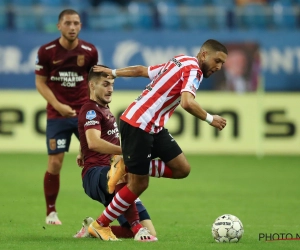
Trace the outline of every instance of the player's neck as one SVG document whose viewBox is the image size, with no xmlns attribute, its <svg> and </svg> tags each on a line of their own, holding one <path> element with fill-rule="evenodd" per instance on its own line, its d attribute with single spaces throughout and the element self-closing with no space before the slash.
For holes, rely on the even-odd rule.
<svg viewBox="0 0 300 250">
<path fill-rule="evenodd" d="M 69 41 L 63 37 L 62 36 L 59 40 L 60 45 L 67 50 L 71 50 L 77 47 L 78 43 L 78 39 L 74 39 L 76 40 L 69 42 L 71 41 Z"/>
<path fill-rule="evenodd" d="M 100 101 L 95 97 L 91 96 L 90 98 L 93 102 L 94 101 L 99 105 L 103 107 L 106 107 L 107 109 L 108 105 L 109 104 L 105 104 Z"/>
</svg>

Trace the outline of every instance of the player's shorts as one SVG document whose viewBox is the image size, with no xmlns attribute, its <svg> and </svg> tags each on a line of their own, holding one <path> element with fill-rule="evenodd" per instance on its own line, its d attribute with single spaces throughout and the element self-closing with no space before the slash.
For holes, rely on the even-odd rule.
<svg viewBox="0 0 300 250">
<path fill-rule="evenodd" d="M 159 158 L 166 163 L 173 159 L 183 152 L 175 140 L 168 131 L 167 129 L 163 128 L 159 133 L 155 134 L 150 134 L 139 128 L 134 127 L 125 122 L 120 119 L 120 125 L 121 141 L 122 151 L 125 164 L 128 168 L 128 172 L 139 175 L 145 175 L 149 174 L 149 169 L 150 161 L 155 158 Z"/>
<path fill-rule="evenodd" d="M 115 194 L 109 194 L 107 190 L 107 174 L 110 168 L 109 166 L 101 166 L 99 167 L 95 167 L 88 169 L 83 178 L 83 187 L 87 195 L 91 198 L 103 204 L 105 207 L 109 205 Z M 136 206 L 139 213 L 140 221 L 147 219 L 151 219 L 146 209 L 143 205 L 139 198 L 135 200 Z M 130 227 L 127 221 L 122 214 L 118 219 L 120 225 L 123 226 Z"/>
<path fill-rule="evenodd" d="M 68 152 L 71 140 L 72 134 L 75 134 L 76 137 L 79 138 L 78 127 L 78 118 L 62 118 L 58 119 L 48 119 L 47 121 L 46 132 L 46 142 L 49 156 L 51 154 L 55 154 L 63 152 Z"/>
</svg>

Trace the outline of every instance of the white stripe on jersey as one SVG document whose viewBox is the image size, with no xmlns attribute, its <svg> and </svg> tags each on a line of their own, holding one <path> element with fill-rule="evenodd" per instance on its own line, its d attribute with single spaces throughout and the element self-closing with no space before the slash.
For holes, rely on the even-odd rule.
<svg viewBox="0 0 300 250">
<path fill-rule="evenodd" d="M 148 92 L 146 96 L 142 96 L 144 97 L 140 100 L 136 102 L 135 106 L 133 106 L 126 116 L 126 118 L 131 119 L 132 117 L 140 108 L 142 106 L 151 98 L 155 95 L 160 88 L 165 84 L 166 81 L 178 71 L 175 66 L 172 70 L 161 79 L 153 88 L 150 92 Z M 143 119 L 143 121 L 139 121 L 137 122 L 142 122 L 144 121 L 148 123 L 152 118 L 154 114 L 151 111 L 154 109 L 161 108 L 161 107 L 164 103 L 165 100 L 162 98 L 160 98 L 156 100 L 156 105 L 154 106 L 155 102 L 151 107 L 148 108 L 147 116 L 150 116 L 150 120 L 148 119 Z M 176 83 L 174 83 L 172 87 L 170 87 L 168 92 L 167 93 L 166 91 L 162 97 L 167 96 L 172 89 L 173 86 L 177 84 L 178 80 Z"/>
<path fill-rule="evenodd" d="M 54 47 L 56 47 L 56 45 L 54 44 L 52 45 L 51 45 L 45 48 L 46 50 L 50 49 Z"/>
<path fill-rule="evenodd" d="M 161 110 L 161 109 L 164 103 L 172 98 L 173 97 L 168 97 L 169 92 L 171 91 L 173 86 L 169 89 L 169 90 L 165 92 L 163 96 L 156 101 L 152 106 L 148 108 L 147 113 L 146 111 L 142 117 L 141 115 L 137 122 L 140 123 L 141 123 L 140 128 L 144 130 L 145 130 L 148 125 L 148 124 L 156 114 L 157 111 L 160 110 L 159 115 L 160 118 L 163 114 L 164 110 L 165 109 Z M 150 132 L 154 133 L 157 131 L 154 131 L 156 125 L 158 128 L 159 124 L 159 119 L 158 122 L 154 122 L 154 124 L 153 124 Z M 174 85 L 177 84 L 176 82 Z"/>
<path fill-rule="evenodd" d="M 154 125 L 158 127 L 159 125 L 160 127 L 159 123 L 161 119 L 161 118 L 164 114 L 164 124 L 166 124 L 166 123 L 170 117 L 169 118 L 169 114 L 173 107 L 174 110 L 174 107 L 178 106 L 178 105 L 180 101 L 181 97 L 180 96 L 176 99 L 162 110 L 160 112 L 157 119 L 155 120 Z M 167 112 L 168 111 L 170 112 Z"/>
<path fill-rule="evenodd" d="M 158 133 L 163 127 L 173 113 L 176 107 L 178 106 L 181 99 L 181 91 L 187 91 L 195 95 L 202 79 L 202 73 L 200 69 L 196 58 L 183 55 L 176 56 L 164 65 L 156 65 L 148 67 L 148 74 L 153 80 L 146 89 L 142 92 L 141 96 L 130 105 L 121 116 L 121 119 L 127 122 L 133 126 L 138 127 L 149 133 Z M 158 75 L 158 71 L 162 71 L 160 75 Z"/>
<path fill-rule="evenodd" d="M 154 78 L 159 72 L 164 65 L 162 64 L 161 66 L 156 68 L 152 70 L 151 71 L 149 66 L 148 68 L 148 75 L 150 80 L 153 80 Z"/>
<path fill-rule="evenodd" d="M 82 48 L 87 50 L 91 51 L 93 50 L 89 47 L 85 45 L 81 45 Z"/>
</svg>

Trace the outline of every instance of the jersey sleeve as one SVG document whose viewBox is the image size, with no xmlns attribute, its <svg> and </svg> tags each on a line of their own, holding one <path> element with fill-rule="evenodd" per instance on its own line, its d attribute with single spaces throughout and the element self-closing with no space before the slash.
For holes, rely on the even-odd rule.
<svg viewBox="0 0 300 250">
<path fill-rule="evenodd" d="M 165 64 L 158 64 L 160 65 L 156 65 L 150 66 L 148 68 L 148 75 L 151 81 L 152 80 L 153 80 L 156 75 L 158 74 Z"/>
<path fill-rule="evenodd" d="M 93 50 L 91 62 L 90 68 L 93 67 L 93 66 L 98 64 L 98 52 L 95 46 L 93 46 Z"/>
<path fill-rule="evenodd" d="M 48 76 L 49 72 L 49 62 L 51 61 L 47 55 L 47 54 L 44 47 L 42 47 L 38 50 L 37 54 L 35 68 L 35 74 L 44 76 Z"/>
<path fill-rule="evenodd" d="M 183 68 L 182 79 L 183 77 L 183 82 L 181 92 L 189 92 L 195 96 L 196 96 L 196 90 L 198 89 L 203 78 L 202 73 L 199 69 L 199 68 L 191 66 L 187 66 Z"/>
<path fill-rule="evenodd" d="M 83 110 L 82 115 L 85 117 L 82 117 L 83 122 L 84 126 L 84 132 L 85 132 L 89 129 L 94 129 L 102 131 L 101 130 L 101 122 L 100 122 L 103 117 L 102 118 L 102 114 L 91 107 L 87 107 Z"/>
</svg>

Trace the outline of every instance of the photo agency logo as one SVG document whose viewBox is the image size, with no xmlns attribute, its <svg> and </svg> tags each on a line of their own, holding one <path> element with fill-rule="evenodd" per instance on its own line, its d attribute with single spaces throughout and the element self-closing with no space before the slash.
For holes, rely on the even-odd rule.
<svg viewBox="0 0 300 250">
<path fill-rule="evenodd" d="M 259 241 L 276 241 L 293 240 L 300 240 L 300 234 L 298 233 L 264 233 L 259 233 Z"/>
</svg>

